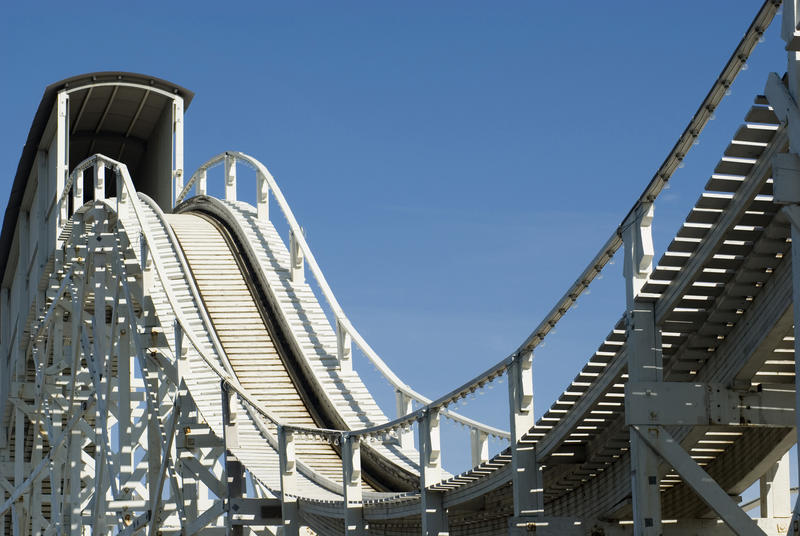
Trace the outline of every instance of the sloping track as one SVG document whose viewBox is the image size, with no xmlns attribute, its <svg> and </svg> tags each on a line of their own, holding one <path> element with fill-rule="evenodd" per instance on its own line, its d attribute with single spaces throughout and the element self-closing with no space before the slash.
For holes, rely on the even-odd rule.
<svg viewBox="0 0 800 536">
<path fill-rule="evenodd" d="M 21 353 L 4 416 L 8 433 L 1 451 L 15 475 L 0 474 L 4 496 L 2 532 L 58 534 L 65 526 L 78 535 L 88 523 L 98 533 L 132 534 L 146 527 L 151 534 L 243 533 L 243 527 L 260 534 L 295 534 L 302 524 L 321 534 L 507 534 L 511 530 L 604 534 L 629 534 L 637 494 L 630 470 L 636 463 L 636 403 L 653 394 L 628 376 L 639 336 L 633 308 L 652 312 L 655 342 L 648 348 L 663 359 L 663 388 L 691 387 L 701 390 L 707 405 L 694 421 L 663 418 L 654 411 L 645 419 L 688 454 L 689 462 L 717 485 L 727 504 L 780 463 L 796 440 L 793 310 L 792 226 L 774 195 L 775 161 L 790 149 L 791 125 L 777 118 L 792 114 L 758 96 L 674 240 L 630 300 L 626 311 L 559 399 L 534 424 L 530 374 L 534 350 L 620 247 L 627 243 L 626 263 L 645 264 L 651 207 L 778 7 L 767 2 L 676 146 L 622 224 L 549 315 L 511 355 L 436 400 L 427 399 L 397 378 L 347 319 L 324 278 L 282 193 L 264 165 L 248 155 L 229 151 L 210 160 L 178 188 L 174 212 L 166 215 L 155 201 L 137 190 L 125 164 L 97 154 L 76 165 L 48 213 L 57 214 L 57 241 L 39 283 L 40 294 L 11 338 Z M 719 502 L 698 492 L 697 481 L 663 460 L 648 485 L 658 486 L 661 517 L 694 523 L 672 533 L 700 534 L 711 516 L 726 519 Z M 504 376 L 509 387 L 509 433 L 454 413 L 449 406 Z M 454 477 L 440 468 L 439 417 L 448 417 L 472 429 L 475 467 Z M 352 366 L 353 344 L 395 387 L 400 412 L 395 420 L 385 416 Z M 256 170 L 257 206 L 236 200 L 236 164 Z M 207 171 L 224 165 L 226 201 L 206 196 Z M 290 235 L 285 242 L 268 216 L 270 193 L 287 219 Z M 491 457 L 481 448 L 489 434 L 510 440 L 510 447 Z M 83 203 L 83 172 L 94 168 L 94 198 Z M 104 169 L 114 171 L 115 195 L 105 196 Z M 791 84 L 774 78 L 767 89 L 789 92 Z M 760 407 L 761 400 L 780 400 L 779 407 Z M 758 534 L 751 523 L 736 533 Z"/>
</svg>

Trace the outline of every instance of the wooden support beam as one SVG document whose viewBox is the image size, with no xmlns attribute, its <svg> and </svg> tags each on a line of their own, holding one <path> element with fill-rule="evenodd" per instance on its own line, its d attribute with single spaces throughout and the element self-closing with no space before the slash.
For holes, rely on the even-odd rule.
<svg viewBox="0 0 800 536">
<path fill-rule="evenodd" d="M 533 522 L 533 518 L 544 515 L 544 494 L 541 466 L 538 462 L 535 441 L 527 435 L 534 424 L 534 403 L 532 370 L 533 352 L 516 355 L 507 371 L 508 377 L 509 409 L 511 438 L 513 503 L 514 507 L 513 518 L 518 521 L 512 524 L 512 529 L 525 520 Z"/>
<path fill-rule="evenodd" d="M 299 513 L 296 492 L 296 463 L 294 438 L 292 432 L 278 425 L 279 462 L 281 489 L 282 517 L 283 521 L 282 526 L 284 536 L 299 536 Z"/>
<path fill-rule="evenodd" d="M 655 427 L 654 433 L 644 430 L 644 427 L 633 425 L 632 430 L 639 435 L 648 446 L 672 466 L 690 487 L 696 492 L 698 497 L 720 516 L 738 536 L 764 536 L 764 532 L 759 529 L 757 525 L 717 483 L 705 470 L 700 467 L 680 445 L 664 428 Z"/>
<path fill-rule="evenodd" d="M 419 423 L 418 444 L 420 456 L 420 483 L 421 499 L 420 504 L 423 536 L 436 536 L 449 533 L 447 512 L 443 504 L 443 496 L 442 492 L 431 490 L 431 486 L 441 481 L 440 413 L 438 409 L 427 410 Z"/>
<path fill-rule="evenodd" d="M 344 520 L 345 534 L 351 536 L 362 536 L 366 534 L 363 513 L 360 444 L 359 436 L 351 435 L 344 433 L 341 439 L 342 455 Z"/>
<path fill-rule="evenodd" d="M 228 201 L 237 201 L 237 185 L 236 162 L 235 157 L 226 153 L 224 161 L 224 168 L 225 176 L 224 180 L 225 184 L 225 199 Z"/>
</svg>

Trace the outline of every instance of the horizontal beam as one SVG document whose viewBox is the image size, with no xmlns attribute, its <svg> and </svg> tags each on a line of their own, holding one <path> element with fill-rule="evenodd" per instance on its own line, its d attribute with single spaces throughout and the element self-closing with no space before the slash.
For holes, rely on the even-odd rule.
<svg viewBox="0 0 800 536">
<path fill-rule="evenodd" d="M 626 425 L 703 425 L 792 427 L 795 423 L 795 392 L 787 387 L 780 389 L 767 389 L 755 392 L 731 390 L 720 384 L 692 382 L 635 382 L 626 385 L 625 407 Z"/>
<path fill-rule="evenodd" d="M 279 525 L 283 523 L 281 501 L 276 498 L 231 498 L 229 504 L 230 512 L 233 514 L 232 525 Z"/>
</svg>

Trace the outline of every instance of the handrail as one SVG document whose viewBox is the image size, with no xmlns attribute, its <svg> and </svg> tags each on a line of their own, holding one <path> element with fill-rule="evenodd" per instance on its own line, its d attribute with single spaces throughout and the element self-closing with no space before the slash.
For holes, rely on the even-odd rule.
<svg viewBox="0 0 800 536">
<path fill-rule="evenodd" d="M 156 216 L 163 220 L 163 215 L 152 200 L 143 194 L 131 195 L 136 192 L 125 164 L 100 154 L 95 154 L 78 164 L 70 175 L 71 183 L 76 175 L 99 163 L 106 165 L 116 173 L 121 180 L 123 189 L 127 191 L 134 214 L 150 253 L 153 257 L 153 264 L 181 331 L 201 358 L 221 380 L 225 386 L 233 390 L 247 406 L 252 408 L 261 416 L 277 427 L 285 425 L 273 415 L 242 386 L 232 371 L 220 369 L 218 365 L 206 355 L 191 326 L 181 311 L 167 276 L 163 271 L 163 263 L 158 261 L 158 253 L 149 228 L 138 204 L 133 200 L 140 199 L 156 209 Z M 297 460 L 298 468 L 311 479 L 323 487 L 335 492 L 341 493 L 340 486 L 319 474 L 301 460 Z M 277 439 L 254 417 L 254 422 L 270 446 L 275 449 L 279 448 Z M 229 361 L 219 341 L 212 330 L 208 330 L 211 342 L 226 365 Z M 189 269 L 171 229 L 167 226 L 167 233 L 171 243 L 175 244 L 180 263 L 184 269 Z M 192 280 L 188 281 L 194 298 L 199 299 L 199 294 Z M 210 320 L 201 310 L 203 322 L 210 326 Z M 339 434 L 339 430 L 329 432 Z"/>
<path fill-rule="evenodd" d="M 217 376 L 238 391 L 244 391 L 235 377 L 229 371 L 221 370 L 217 364 L 205 354 L 196 335 L 181 311 L 167 276 L 164 272 L 163 263 L 158 262 L 158 252 L 146 221 L 137 202 L 136 192 L 125 164 L 100 154 L 96 154 L 84 160 L 75 167 L 71 175 L 74 179 L 74 175 L 100 163 L 106 165 L 117 173 L 122 181 L 122 187 L 128 192 L 133 212 L 148 247 L 149 254 L 153 256 L 153 265 L 164 289 L 167 299 L 171 306 L 183 333 L 201 357 Z M 282 425 L 281 421 L 270 414 L 267 410 L 262 408 L 261 414 L 276 425 Z M 225 354 L 219 343 L 212 338 L 212 343 L 220 356 L 224 358 Z M 238 393 L 255 406 L 259 404 L 248 393 Z"/>
<path fill-rule="evenodd" d="M 651 203 L 656 199 L 679 164 L 683 160 L 742 67 L 780 5 L 779 0 L 766 0 L 745 34 L 684 131 L 653 178 L 615 231 L 573 284 L 555 306 L 515 352 L 460 388 L 434 401 L 418 393 L 398 378 L 349 321 L 321 271 L 307 243 L 299 225 L 274 178 L 264 165 L 254 158 L 241 152 L 229 151 L 216 156 L 199 167 L 176 198 L 176 204 L 183 200 L 203 173 L 229 158 L 246 163 L 260 173 L 271 190 L 289 225 L 295 239 L 338 323 L 396 390 L 424 405 L 423 408 L 377 427 L 344 432 L 351 435 L 367 435 L 375 431 L 392 430 L 420 417 L 429 411 L 441 409 L 442 414 L 455 421 L 499 437 L 509 437 L 508 433 L 444 409 L 447 404 L 469 392 L 473 391 L 503 372 L 515 358 L 533 350 L 555 326 L 604 267 L 622 244 L 622 231 L 632 216 L 646 203 Z M 230 384 L 240 397 L 274 423 L 265 409 L 239 386 L 234 377 Z M 102 156 L 105 161 L 124 170 L 125 187 L 135 192 L 125 165 Z M 299 431 L 321 434 L 330 434 L 334 431 L 312 428 L 290 427 Z M 222 379 L 226 377 L 201 352 L 201 356 Z M 185 330 L 186 335 L 199 352 L 199 347 L 190 330 Z M 59 200 L 65 199 L 70 180 Z M 141 220 L 135 202 L 133 204 L 137 219 Z M 176 318 L 181 322 L 180 313 L 176 308 Z M 94 164 L 81 164 L 84 170 Z"/>
<path fill-rule="evenodd" d="M 237 151 L 226 151 L 210 159 L 199 167 L 176 198 L 176 203 L 182 202 L 195 183 L 211 168 L 231 158 L 251 166 L 263 177 L 276 200 L 303 255 L 305 263 L 316 280 L 323 295 L 333 313 L 335 321 L 352 339 L 377 369 L 396 390 L 425 406 L 431 405 L 432 400 L 417 392 L 400 379 L 388 366 L 362 336 L 347 317 L 329 285 L 317 262 L 289 205 L 273 177 L 264 164 L 251 156 Z M 442 414 L 450 419 L 485 433 L 509 440 L 510 436 L 507 431 L 487 425 L 449 410 L 443 410 Z M 381 426 L 382 428 L 400 421 L 404 422 L 409 419 L 402 416 Z M 484 378 L 475 378 L 480 381 L 488 381 Z"/>
<path fill-rule="evenodd" d="M 771 22 L 782 0 L 766 0 L 762 6 L 743 37 L 688 124 L 647 186 L 601 249 L 553 308 L 514 353 L 519 354 L 531 351 L 538 345 L 600 272 L 622 244 L 622 232 L 643 205 L 655 201 L 675 171 L 691 149 L 702 131 L 725 96 L 728 89 L 744 66 L 752 51 Z"/>
<path fill-rule="evenodd" d="M 687 154 L 725 96 L 728 89 L 744 66 L 752 51 L 771 22 L 780 4 L 780 0 L 766 0 L 755 17 L 695 113 L 660 167 L 645 189 L 622 221 L 577 279 L 540 323 L 514 352 L 489 370 L 493 370 L 519 356 L 533 351 L 544 338 L 551 331 L 610 260 L 622 244 L 622 232 L 639 210 L 656 199 Z M 438 402 L 448 397 L 432 402 L 409 387 L 396 376 L 362 337 L 343 312 L 320 270 L 290 209 L 272 176 L 263 164 L 243 153 L 231 151 L 217 156 L 200 166 L 176 199 L 176 204 L 184 198 L 200 175 L 230 156 L 254 167 L 267 181 L 314 275 L 337 320 L 384 377 L 399 391 L 427 406 L 409 415 L 415 415 L 428 409 L 436 408 Z M 476 422 L 444 409 L 445 414 L 452 419 L 478 429 Z M 488 371 L 461 387 L 473 390 L 488 379 Z M 383 428 L 390 423 L 376 428 Z"/>
</svg>

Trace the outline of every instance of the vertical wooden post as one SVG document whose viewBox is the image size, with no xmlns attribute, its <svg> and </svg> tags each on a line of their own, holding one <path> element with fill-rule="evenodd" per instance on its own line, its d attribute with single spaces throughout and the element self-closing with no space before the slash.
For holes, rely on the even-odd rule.
<svg viewBox="0 0 800 536">
<path fill-rule="evenodd" d="M 0 289 L 0 326 L 0 410 L 4 414 L 6 406 L 8 405 L 9 389 L 11 383 L 10 354 L 11 345 L 9 339 L 11 331 L 12 313 L 10 307 L 10 288 L 3 285 Z M 8 446 L 8 439 L 5 427 L 0 427 L 0 447 L 5 448 Z"/>
<path fill-rule="evenodd" d="M 337 349 L 337 355 L 339 367 L 340 370 L 349 372 L 352 371 L 352 343 L 350 335 L 342 324 L 337 318 L 336 323 Z"/>
<path fill-rule="evenodd" d="M 140 267 L 142 275 L 142 280 L 141 284 L 143 296 L 149 294 L 154 282 L 153 263 L 152 259 L 145 236 L 141 233 L 139 242 L 140 248 Z"/>
<path fill-rule="evenodd" d="M 396 400 L 396 413 L 398 418 L 410 414 L 412 410 L 412 399 L 400 390 L 395 390 Z M 398 439 L 402 449 L 409 449 L 413 447 L 414 441 L 413 427 L 407 431 L 403 430 L 398 430 Z"/>
<path fill-rule="evenodd" d="M 441 492 L 430 490 L 430 486 L 441 481 L 440 413 L 438 408 L 428 410 L 420 421 L 418 438 L 420 458 L 421 519 L 423 536 L 437 536 L 448 532 L 448 523 L 447 512 L 443 505 L 443 497 Z"/>
<path fill-rule="evenodd" d="M 655 304 L 638 299 L 641 289 L 652 271 L 653 250 L 652 225 L 654 210 L 652 203 L 643 203 L 637 207 L 623 233 L 624 247 L 624 273 L 626 285 L 626 310 L 629 383 L 645 381 L 661 381 L 663 377 L 662 353 L 660 332 L 655 324 Z M 662 533 L 661 510 L 661 498 L 658 469 L 660 458 L 632 428 L 630 434 L 631 473 L 634 525 L 634 535 L 639 536 L 658 536 Z M 657 437 L 658 431 L 657 427 L 649 427 L 643 432 Z"/>
<path fill-rule="evenodd" d="M 133 419 L 131 412 L 131 382 L 132 374 L 131 359 L 132 355 L 131 350 L 130 319 L 128 319 L 128 312 L 127 303 L 118 307 L 118 318 L 121 325 L 118 347 L 117 363 L 118 371 L 118 391 L 119 395 L 118 408 L 118 424 L 117 428 L 119 447 L 119 453 L 117 462 L 121 489 L 128 485 L 128 480 L 132 477 L 134 468 L 134 449 L 132 445 Z"/>
<path fill-rule="evenodd" d="M 159 431 L 160 418 L 158 405 L 160 388 L 160 380 L 158 370 L 158 365 L 153 356 L 156 352 L 151 355 L 147 355 L 145 360 L 147 370 L 143 372 L 145 384 L 146 395 L 154 402 L 153 407 L 148 407 L 147 424 L 147 462 L 148 466 L 147 477 L 147 487 L 149 491 L 149 503 L 152 517 L 158 516 L 156 509 L 159 499 L 156 494 L 160 473 L 162 444 L 160 430 Z"/>
<path fill-rule="evenodd" d="M 203 196 L 207 195 L 207 171 L 204 169 L 199 172 L 198 178 L 195 183 L 196 193 L 197 196 Z"/>
<path fill-rule="evenodd" d="M 81 458 L 82 446 L 83 438 L 79 426 L 74 426 L 70 433 L 69 454 L 69 499 L 66 506 L 69 510 L 69 534 L 72 536 L 81 536 L 83 531 L 82 526 L 80 492 L 81 494 L 81 482 L 83 462 Z M 80 402 L 73 405 L 80 409 Z"/>
<path fill-rule="evenodd" d="M 105 433 L 103 426 L 107 404 L 107 386 L 110 379 L 104 372 L 111 348 L 111 338 L 106 318 L 106 296 L 109 285 L 110 275 L 107 263 L 107 254 L 101 247 L 95 248 L 91 247 L 90 251 L 94 273 L 92 283 L 94 298 L 94 314 L 92 320 L 92 336 L 93 348 L 91 357 L 87 356 L 91 369 L 93 360 L 95 390 L 97 394 L 97 399 L 94 432 L 95 445 L 94 490 L 94 502 L 93 507 L 94 529 L 100 532 L 105 531 L 105 483 L 107 479 L 106 470 L 106 451 L 103 438 Z M 95 238 L 100 239 L 106 229 L 105 220 L 95 220 Z"/>
<path fill-rule="evenodd" d="M 73 208 L 76 212 L 84 203 L 84 171 L 82 170 L 75 174 L 76 176 L 72 188 Z"/>
<path fill-rule="evenodd" d="M 790 492 L 790 467 L 789 454 L 787 451 L 784 456 L 763 475 L 760 480 L 760 514 L 762 518 L 786 518 L 787 523 L 792 514 Z"/>
<path fill-rule="evenodd" d="M 282 527 L 284 536 L 299 536 L 299 515 L 296 495 L 296 468 L 295 447 L 293 433 L 282 426 L 278 426 L 279 458 L 281 490 L 281 499 L 283 523 Z"/>
<path fill-rule="evenodd" d="M 55 182 L 53 195 L 56 203 L 63 190 L 69 171 L 69 149 L 68 145 L 69 115 L 69 98 L 65 90 L 58 93 L 57 112 L 57 131 Z M 61 206 L 55 206 L 54 211 L 54 217 L 50 227 L 52 236 L 48 243 L 55 247 L 55 267 L 63 266 L 63 253 L 57 243 L 61 228 L 66 218 L 66 202 Z M 49 207 L 52 197 L 48 202 Z"/>
<path fill-rule="evenodd" d="M 69 536 L 80 536 L 82 532 L 81 505 L 80 501 L 82 462 L 81 457 L 83 437 L 79 426 L 74 426 L 70 432 L 67 457 L 69 463 L 65 476 L 64 489 L 68 491 L 64 503 L 63 510 L 69 517 Z M 82 346 L 80 342 L 84 325 L 82 317 L 84 302 L 84 291 L 86 282 L 82 281 L 74 285 L 72 293 L 70 337 L 71 341 L 71 390 L 70 397 L 72 401 L 69 411 L 73 414 L 80 412 L 82 404 L 74 395 L 77 389 L 76 381 L 78 372 L 81 367 Z M 85 272 L 84 277 L 89 276 Z"/>
<path fill-rule="evenodd" d="M 126 218 L 130 204 L 129 194 L 124 185 L 123 175 L 120 169 L 115 169 L 116 189 L 116 194 L 117 212 L 120 218 Z"/>
<path fill-rule="evenodd" d="M 265 221 L 269 221 L 269 187 L 266 176 L 259 170 L 257 170 L 257 216 L 259 220 Z"/>
<path fill-rule="evenodd" d="M 172 197 L 174 207 L 176 198 L 183 188 L 184 182 L 183 174 L 184 172 L 184 106 L 183 99 L 177 95 L 173 95 L 173 162 L 172 169 L 174 193 Z"/>
<path fill-rule="evenodd" d="M 105 200 L 105 175 L 106 167 L 104 163 L 100 161 L 95 163 L 94 172 L 94 201 Z"/>
<path fill-rule="evenodd" d="M 293 231 L 290 231 L 290 277 L 292 282 L 296 284 L 300 284 L 304 282 L 304 260 L 303 253 L 298 240 Z"/>
<path fill-rule="evenodd" d="M 480 430 L 472 428 L 470 430 L 471 462 L 474 467 L 488 461 L 488 434 Z"/>
<path fill-rule="evenodd" d="M 231 500 L 241 498 L 245 490 L 244 467 L 231 450 L 238 447 L 238 427 L 235 406 L 235 395 L 228 389 L 227 385 L 223 380 L 222 385 L 222 409 L 225 452 L 224 456 L 225 472 L 225 481 L 227 485 L 227 496 L 226 500 L 229 505 Z M 228 536 L 243 536 L 243 525 L 234 526 L 232 522 L 233 511 L 228 510 L 227 515 L 226 526 Z"/>
<path fill-rule="evenodd" d="M 509 522 L 509 534 L 519 533 L 520 525 L 524 527 L 531 517 L 540 517 L 544 514 L 543 499 L 543 485 L 541 467 L 537 460 L 535 442 L 526 436 L 534 424 L 534 408 L 532 374 L 533 352 L 528 352 L 516 356 L 509 367 L 508 376 L 510 439 L 512 458 L 512 477 L 514 508 L 514 516 Z"/>
<path fill-rule="evenodd" d="M 226 153 L 224 161 L 225 176 L 224 180 L 225 182 L 225 199 L 228 201 L 237 201 L 237 186 L 236 163 L 235 157 Z"/>
<path fill-rule="evenodd" d="M 362 499 L 361 476 L 360 437 L 344 433 L 341 438 L 342 454 L 343 482 L 344 524 L 346 535 L 359 536 L 366 534 L 364 524 Z"/>
<path fill-rule="evenodd" d="M 41 271 L 46 264 L 50 253 L 48 232 L 49 230 L 47 226 L 42 224 L 46 218 L 49 205 L 49 200 L 47 195 L 49 183 L 48 164 L 48 152 L 40 149 L 37 153 L 37 183 L 34 221 L 38 222 L 36 237 L 38 256 L 36 263 L 36 270 L 33 276 L 37 281 L 41 275 Z"/>
</svg>

